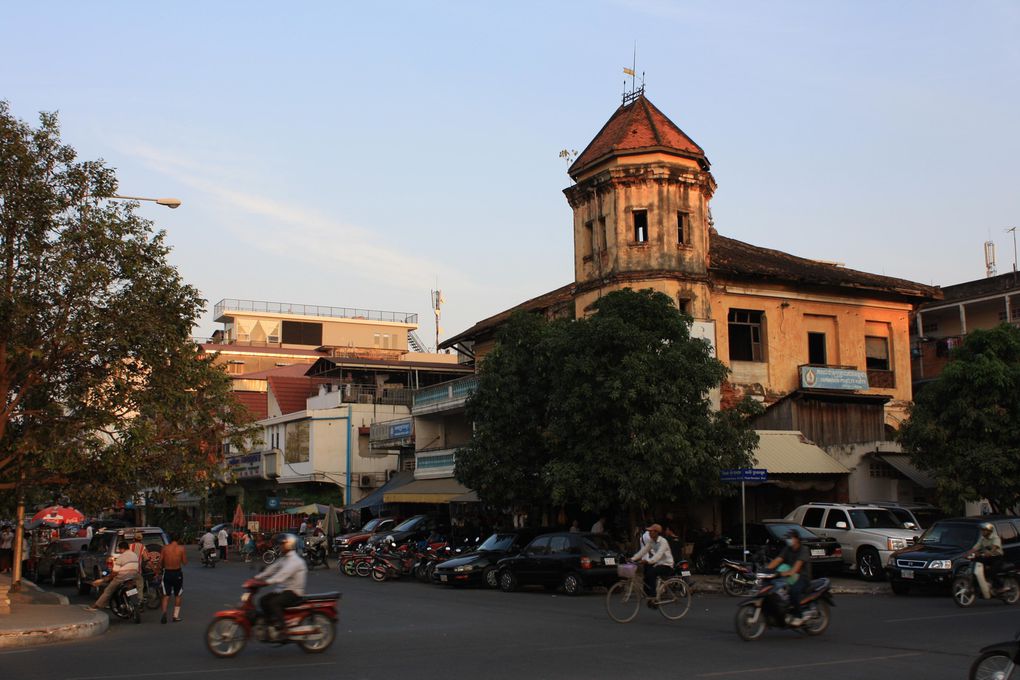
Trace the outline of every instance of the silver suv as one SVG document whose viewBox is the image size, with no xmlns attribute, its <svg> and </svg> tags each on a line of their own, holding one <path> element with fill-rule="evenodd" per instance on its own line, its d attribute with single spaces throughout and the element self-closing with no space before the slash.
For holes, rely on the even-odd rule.
<svg viewBox="0 0 1020 680">
<path fill-rule="evenodd" d="M 916 541 L 917 531 L 905 529 L 903 525 L 890 510 L 878 506 L 862 504 L 810 503 L 799 507 L 785 518 L 807 527 L 820 536 L 834 538 L 840 543 L 844 562 L 851 570 L 855 569 L 863 577 L 870 580 L 881 580 L 884 575 L 883 567 L 893 551 L 906 547 Z"/>
<path fill-rule="evenodd" d="M 80 594 L 87 594 L 91 588 L 91 581 L 99 578 L 111 568 L 116 554 L 116 547 L 119 541 L 128 539 L 140 531 L 143 535 L 142 543 L 151 551 L 160 551 L 169 541 L 164 531 L 158 527 L 128 527 L 126 528 L 103 528 L 96 532 L 87 545 L 82 546 L 78 564 L 76 584 Z"/>
</svg>

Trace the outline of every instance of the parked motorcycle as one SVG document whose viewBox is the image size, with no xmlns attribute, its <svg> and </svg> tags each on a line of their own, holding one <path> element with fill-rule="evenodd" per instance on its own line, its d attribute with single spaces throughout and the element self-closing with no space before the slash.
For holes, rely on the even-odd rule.
<svg viewBox="0 0 1020 680">
<path fill-rule="evenodd" d="M 201 561 L 203 567 L 214 568 L 219 558 L 217 548 L 210 548 L 202 550 Z"/>
<path fill-rule="evenodd" d="M 739 603 L 735 622 L 738 635 L 747 642 L 759 639 L 768 627 L 777 628 L 792 628 L 813 636 L 822 634 L 829 627 L 831 616 L 830 607 L 835 605 L 830 590 L 831 584 L 828 578 L 815 579 L 810 582 L 801 600 L 803 624 L 795 627 L 789 625 L 789 589 L 782 574 L 772 572 L 756 574 L 757 593 Z"/>
<path fill-rule="evenodd" d="M 398 578 L 411 574 L 420 556 L 405 545 L 398 549 L 388 550 L 378 549 L 374 551 L 374 559 L 371 570 L 371 577 L 377 582 L 382 582 L 388 579 Z"/>
<path fill-rule="evenodd" d="M 757 573 L 763 565 L 753 562 L 744 562 L 723 558 L 720 571 L 723 577 L 723 588 L 727 595 L 734 597 L 746 597 L 757 591 Z"/>
<path fill-rule="evenodd" d="M 319 653 L 329 648 L 335 639 L 335 629 L 337 618 L 337 602 L 342 595 L 338 592 L 305 595 L 298 604 L 284 609 L 285 630 L 278 631 L 270 625 L 264 613 L 255 606 L 255 594 L 266 583 L 249 578 L 243 585 L 245 589 L 237 609 L 217 611 L 206 632 L 206 644 L 209 651 L 217 657 L 225 658 L 237 655 L 252 636 L 256 641 L 280 644 L 295 642 L 307 653 Z"/>
<path fill-rule="evenodd" d="M 1018 631 L 1012 640 L 998 643 L 984 647 L 970 667 L 969 680 L 1011 680 L 1020 661 L 1020 631 Z"/>
<path fill-rule="evenodd" d="M 307 544 L 302 556 L 307 563 L 309 570 L 318 565 L 322 565 L 328 569 L 329 568 L 326 545 L 323 541 L 322 543 L 312 544 Z"/>
<path fill-rule="evenodd" d="M 989 577 L 986 570 L 986 576 L 989 582 L 991 597 L 1002 601 L 1008 605 L 1014 605 L 1020 598 L 1020 575 L 1014 565 L 1005 562 L 998 571 Z M 953 581 L 951 587 L 951 591 L 954 602 L 959 606 L 964 608 L 972 606 L 982 595 L 973 569 L 974 565 L 972 557 L 971 562 L 963 567 Z"/>
</svg>

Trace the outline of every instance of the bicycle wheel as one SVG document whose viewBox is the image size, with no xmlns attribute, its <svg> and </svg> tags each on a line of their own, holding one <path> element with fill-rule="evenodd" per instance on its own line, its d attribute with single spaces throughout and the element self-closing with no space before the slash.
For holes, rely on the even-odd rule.
<svg viewBox="0 0 1020 680">
<path fill-rule="evenodd" d="M 671 578 L 660 584 L 657 595 L 658 601 L 658 610 L 662 616 L 670 620 L 678 620 L 686 615 L 690 608 L 691 598 L 687 584 L 681 578 Z"/>
<path fill-rule="evenodd" d="M 642 585 L 630 579 L 626 579 L 618 582 L 611 587 L 607 593 L 606 600 L 606 606 L 607 612 L 612 619 L 619 623 L 627 623 L 635 618 L 639 610 L 642 599 Z"/>
</svg>

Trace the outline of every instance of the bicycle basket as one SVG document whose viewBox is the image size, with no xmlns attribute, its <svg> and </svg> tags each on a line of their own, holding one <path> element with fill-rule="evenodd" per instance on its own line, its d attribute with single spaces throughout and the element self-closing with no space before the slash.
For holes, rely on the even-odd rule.
<svg viewBox="0 0 1020 680">
<path fill-rule="evenodd" d="M 623 564 L 617 565 L 617 575 L 622 578 L 634 578 L 637 572 L 637 565 L 633 563 L 627 563 Z"/>
</svg>

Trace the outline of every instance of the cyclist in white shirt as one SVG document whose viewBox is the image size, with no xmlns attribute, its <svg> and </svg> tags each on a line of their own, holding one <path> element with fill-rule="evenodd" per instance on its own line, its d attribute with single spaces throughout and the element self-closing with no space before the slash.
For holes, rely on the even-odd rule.
<svg viewBox="0 0 1020 680">
<path fill-rule="evenodd" d="M 648 597 L 653 598 L 656 590 L 656 578 L 666 579 L 671 576 L 674 563 L 672 554 L 667 541 L 661 535 L 662 529 L 660 524 L 653 524 L 646 529 L 649 539 L 631 559 L 636 562 L 644 564 L 644 582 L 645 592 Z M 653 608 L 655 603 L 650 600 L 648 605 Z"/>
</svg>

